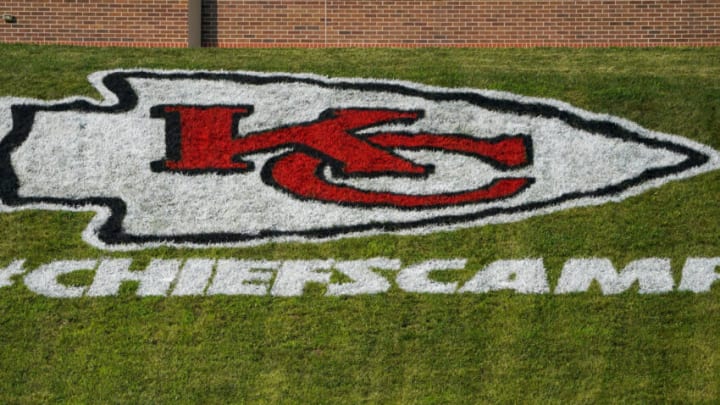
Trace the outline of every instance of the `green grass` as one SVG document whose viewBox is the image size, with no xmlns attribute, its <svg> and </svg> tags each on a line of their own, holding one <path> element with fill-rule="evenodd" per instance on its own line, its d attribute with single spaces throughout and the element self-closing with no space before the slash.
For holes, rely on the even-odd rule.
<svg viewBox="0 0 720 405">
<path fill-rule="evenodd" d="M 528 296 L 504 292 L 476 295 L 433 296 L 404 293 L 395 286 L 388 294 L 328 299 L 320 286 L 297 298 L 199 297 L 137 298 L 128 284 L 118 297 L 57 300 L 34 295 L 19 282 L 0 291 L 0 403 L 70 402 L 74 403 L 237 402 L 281 403 L 616 402 L 718 402 L 720 393 L 720 287 L 707 294 L 674 293 L 644 297 L 633 291 L 606 298 L 595 288 L 586 294 Z M 0 45 L 0 95 L 54 99 L 74 95 L 98 96 L 85 79 L 92 71 L 124 67 L 310 72 L 334 76 L 404 79 L 440 86 L 486 88 L 560 99 L 585 109 L 626 117 L 650 129 L 679 134 L 720 150 L 720 48 L 690 49 L 410 49 L 244 50 L 108 49 Z M 543 257 L 553 287 L 564 262 L 570 257 L 609 257 L 617 268 L 644 257 L 671 257 L 676 280 L 687 256 L 720 257 L 720 171 L 669 184 L 616 204 L 574 209 L 515 223 L 424 235 L 356 238 L 316 244 L 269 244 L 247 249 L 156 249 L 127 253 L 110 253 L 87 246 L 79 236 L 93 214 L 29 211 L 0 215 L 0 267 L 17 258 L 26 258 L 29 269 L 54 260 L 77 258 L 131 257 L 140 265 L 152 258 L 199 257 L 272 259 L 353 259 L 382 256 L 401 259 L 405 265 L 431 258 L 468 258 L 468 267 L 475 270 L 497 259 Z M 63 278 L 67 284 L 85 285 L 93 275 L 83 271 Z M 474 271 L 460 271 L 446 277 L 466 281 Z"/>
</svg>

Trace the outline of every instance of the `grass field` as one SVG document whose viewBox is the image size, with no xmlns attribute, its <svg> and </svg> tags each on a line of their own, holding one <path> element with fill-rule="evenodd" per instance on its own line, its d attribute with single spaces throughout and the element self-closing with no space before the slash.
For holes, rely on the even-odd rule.
<svg viewBox="0 0 720 405">
<path fill-rule="evenodd" d="M 586 293 L 566 295 L 523 295 L 505 291 L 485 294 L 426 295 L 406 293 L 394 286 L 388 294 L 339 298 L 324 296 L 323 286 L 312 286 L 303 297 L 190 297 L 138 298 L 128 283 L 117 297 L 54 299 L 37 296 L 20 283 L 0 289 L 0 403 L 70 402 L 75 403 L 297 403 L 656 402 L 720 402 L 720 288 L 716 285 L 710 293 L 637 294 L 637 288 L 615 296 L 603 296 L 596 285 Z M 439 86 L 484 88 L 563 100 L 581 108 L 628 118 L 649 129 L 685 136 L 720 151 L 720 48 L 688 49 L 375 49 L 249 50 L 107 49 L 0 45 L 0 95 L 52 100 L 75 95 L 99 97 L 85 79 L 91 71 L 116 68 L 217 69 L 316 73 L 329 76 L 401 79 Z M 377 236 L 310 244 L 268 244 L 250 248 L 198 249 L 163 248 L 115 253 L 92 248 L 79 237 L 93 213 L 33 211 L 0 214 L 0 267 L 25 257 L 28 269 L 56 260 L 129 256 L 140 269 L 152 258 L 357 259 L 379 256 L 401 259 L 404 265 L 434 258 L 468 258 L 468 268 L 477 269 L 498 259 L 543 258 L 553 287 L 567 258 L 607 257 L 620 269 L 633 260 L 650 257 L 671 258 L 676 284 L 686 257 L 720 257 L 720 172 L 716 171 L 655 189 L 622 202 L 569 210 L 514 223 L 418 236 Z M 466 282 L 475 271 L 459 271 L 437 276 Z M 81 285 L 93 277 L 81 272 L 65 282 Z"/>
</svg>

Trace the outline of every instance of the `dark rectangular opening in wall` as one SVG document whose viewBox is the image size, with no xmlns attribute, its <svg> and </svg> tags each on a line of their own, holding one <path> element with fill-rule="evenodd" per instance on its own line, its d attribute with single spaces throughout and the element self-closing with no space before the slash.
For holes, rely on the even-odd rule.
<svg viewBox="0 0 720 405">
<path fill-rule="evenodd" d="M 218 9 L 217 0 L 202 0 L 202 29 L 201 36 L 202 46 L 209 47 L 214 47 L 218 46 Z"/>
</svg>

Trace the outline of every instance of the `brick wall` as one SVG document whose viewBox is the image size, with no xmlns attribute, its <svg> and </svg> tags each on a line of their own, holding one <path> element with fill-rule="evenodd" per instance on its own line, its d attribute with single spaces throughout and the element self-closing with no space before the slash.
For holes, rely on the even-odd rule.
<svg viewBox="0 0 720 405">
<path fill-rule="evenodd" d="M 0 22 L 0 42 L 59 43 L 89 45 L 143 46 L 157 46 L 182 47 L 187 45 L 187 0 L 0 0 L 0 14 L 10 14 L 16 17 L 16 23 Z"/>
<path fill-rule="evenodd" d="M 689 45 L 720 45 L 720 0 L 317 0 L 202 0 L 203 45 L 224 47 L 255 46 L 524 46 Z M 153 46 L 187 46 L 188 0 L 4 0 L 0 4 L 0 13 L 16 15 L 18 21 L 11 24 L 0 21 L 0 42 L 68 43 L 102 45 Z"/>
<path fill-rule="evenodd" d="M 720 44 L 720 0 L 438 0 L 318 0 L 312 1 L 204 0 L 204 42 L 209 46 L 375 46 L 379 45 L 412 46 L 448 45 L 453 46 L 504 46 L 563 45 L 567 46 Z"/>
</svg>

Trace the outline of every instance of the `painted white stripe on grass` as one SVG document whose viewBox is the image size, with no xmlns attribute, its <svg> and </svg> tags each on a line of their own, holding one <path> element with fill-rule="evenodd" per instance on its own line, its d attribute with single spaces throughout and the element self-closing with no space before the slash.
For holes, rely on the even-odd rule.
<svg viewBox="0 0 720 405">
<path fill-rule="evenodd" d="M 403 267 L 398 259 L 373 258 L 353 261 L 319 260 L 300 260 L 278 261 L 228 259 L 189 259 L 179 273 L 181 260 L 154 259 L 142 271 L 130 271 L 132 259 L 109 259 L 101 260 L 90 287 L 67 285 L 59 281 L 59 277 L 76 271 L 93 270 L 98 260 L 64 260 L 48 263 L 28 272 L 23 279 L 26 287 L 37 294 L 55 298 L 113 296 L 118 294 L 124 282 L 138 282 L 137 296 L 167 296 L 171 285 L 178 276 L 172 296 L 252 295 L 257 296 L 296 297 L 304 294 L 308 284 L 319 284 L 326 289 L 326 296 L 365 295 L 389 292 L 392 284 L 390 278 L 394 278 L 400 291 L 419 294 L 488 293 L 501 290 L 510 290 L 520 294 L 548 294 L 551 290 L 542 259 L 497 260 L 480 269 L 458 289 L 459 282 L 442 282 L 434 279 L 433 272 L 467 269 L 465 259 L 434 259 Z M 570 258 L 564 265 L 554 294 L 586 293 L 594 281 L 598 283 L 604 296 L 629 292 L 637 282 L 639 294 L 659 294 L 671 292 L 674 288 L 670 258 L 648 258 L 632 261 L 619 272 L 608 258 Z M 687 259 L 682 270 L 682 278 L 677 291 L 708 293 L 720 279 L 720 257 L 706 258 L 692 257 Z M 13 285 L 12 277 L 26 273 L 23 260 L 16 260 L 0 270 L 0 288 Z M 331 284 L 333 269 L 351 280 Z M 213 266 L 217 263 L 217 273 L 205 291 Z M 381 273 L 373 270 L 387 270 Z"/>
<path fill-rule="evenodd" d="M 308 283 L 328 284 L 331 276 L 330 272 L 335 260 L 309 260 L 307 261 L 287 261 L 282 263 L 278 270 L 275 282 L 270 293 L 274 296 L 285 297 L 302 295 L 305 287 Z"/>
<path fill-rule="evenodd" d="M 83 260 L 81 261 L 59 261 L 50 263 L 39 267 L 25 276 L 24 280 L 26 287 L 35 293 L 49 297 L 58 298 L 72 298 L 81 297 L 88 287 L 68 286 L 59 283 L 57 279 L 59 276 L 81 270 L 93 270 L 97 264 L 97 260 Z"/>
<path fill-rule="evenodd" d="M 136 295 L 141 296 L 165 296 L 171 284 L 175 279 L 182 261 L 178 260 L 153 259 L 144 271 L 130 271 L 131 259 L 110 259 L 101 261 L 93 282 L 86 295 L 96 297 L 117 295 L 123 282 L 134 281 L 139 283 Z"/>
<path fill-rule="evenodd" d="M 526 259 L 524 260 L 503 260 L 494 262 L 479 272 L 461 288 L 458 292 L 465 292 L 482 293 L 499 290 L 507 289 L 526 294 L 538 294 L 550 292 L 545 269 L 542 259 Z"/>
<path fill-rule="evenodd" d="M 211 276 L 216 260 L 210 259 L 188 259 L 183 266 L 181 271 L 178 276 L 178 279 L 173 290 L 172 295 L 178 296 L 197 295 L 203 295 Z"/>
<path fill-rule="evenodd" d="M 679 288 L 680 291 L 690 291 L 698 293 L 710 291 L 712 285 L 720 279 L 720 273 L 717 271 L 720 267 L 720 258 L 688 258 L 683 269 L 683 276 Z"/>
<path fill-rule="evenodd" d="M 25 259 L 21 260 L 15 260 L 8 265 L 4 268 L 0 269 L 0 288 L 12 286 L 14 282 L 11 277 L 18 275 L 26 273 L 24 267 Z"/>
<path fill-rule="evenodd" d="M 441 282 L 430 279 L 430 272 L 453 270 L 464 270 L 467 259 L 455 259 L 453 260 L 431 260 L 407 267 L 401 270 L 398 275 L 396 280 L 399 287 L 404 291 L 422 293 L 439 293 L 448 294 L 453 293 L 457 290 L 458 282 Z"/>
<path fill-rule="evenodd" d="M 567 261 L 563 268 L 562 274 L 555 291 L 556 294 L 563 294 L 587 291 L 593 281 L 598 281 L 604 295 L 619 294 L 630 288 L 634 282 L 639 282 L 639 292 L 643 294 L 662 293 L 672 291 L 674 283 L 672 276 L 670 260 L 656 258 L 637 260 L 630 263 L 618 274 L 611 261 L 607 259 L 572 259 Z"/>
<path fill-rule="evenodd" d="M 277 270 L 280 266 L 280 262 L 268 261 L 246 260 L 240 260 L 231 259 L 227 260 L 218 260 L 216 273 L 211 286 L 208 288 L 207 295 L 267 295 L 269 287 L 269 283 L 273 276 L 272 270 Z"/>
<path fill-rule="evenodd" d="M 351 282 L 338 284 L 334 283 L 328 285 L 327 292 L 328 297 L 329 296 L 372 294 L 387 292 L 391 286 L 387 279 L 376 273 L 371 269 L 388 270 L 399 270 L 401 266 L 400 260 L 383 258 L 374 258 L 365 260 L 345 261 L 336 263 L 335 269 L 351 279 Z"/>
</svg>

